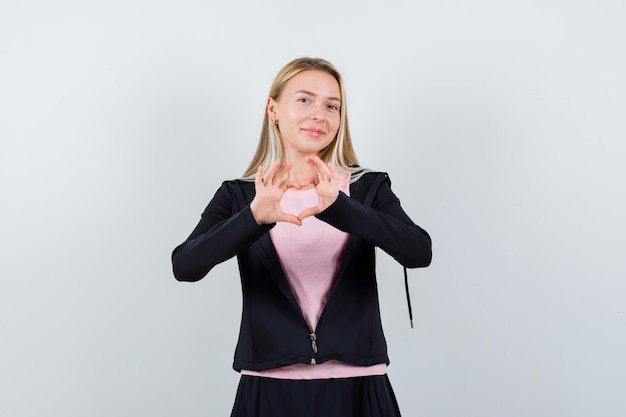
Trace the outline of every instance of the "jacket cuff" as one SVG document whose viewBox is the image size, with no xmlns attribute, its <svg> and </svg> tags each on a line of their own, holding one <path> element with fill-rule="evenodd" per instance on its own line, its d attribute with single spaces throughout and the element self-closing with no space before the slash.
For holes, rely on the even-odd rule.
<svg viewBox="0 0 626 417">
<path fill-rule="evenodd" d="M 338 197 L 331 205 L 321 212 L 314 216 L 317 218 L 325 222 L 330 223 L 334 219 L 340 218 L 343 215 L 345 215 L 346 209 L 350 203 L 350 198 L 343 191 L 339 191 Z"/>
<path fill-rule="evenodd" d="M 259 225 L 254 218 L 254 217 L 251 211 L 250 205 L 248 204 L 241 213 L 241 214 L 246 221 L 247 225 L 251 227 L 264 229 L 262 230 L 267 231 L 273 228 L 276 224 L 277 223 L 263 224 Z"/>
</svg>

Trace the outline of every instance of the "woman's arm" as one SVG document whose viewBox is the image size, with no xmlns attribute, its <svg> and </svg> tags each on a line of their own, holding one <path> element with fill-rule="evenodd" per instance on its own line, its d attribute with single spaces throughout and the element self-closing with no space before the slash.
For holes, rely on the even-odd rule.
<svg viewBox="0 0 626 417">
<path fill-rule="evenodd" d="M 173 251 L 172 258 L 174 274 L 178 281 L 196 281 L 204 277 L 215 265 L 228 259 L 241 252 L 273 227 L 277 221 L 289 222 L 301 226 L 301 220 L 295 215 L 283 212 L 280 206 L 281 199 L 288 187 L 287 181 L 293 164 L 282 165 L 277 159 L 265 174 L 262 167 L 258 168 L 254 184 L 255 192 L 252 201 L 240 211 L 233 214 L 233 196 L 230 183 L 225 181 L 205 210 L 199 223 L 187 240 Z"/>
<path fill-rule="evenodd" d="M 390 188 L 390 182 L 387 177 L 379 187 L 377 191 L 371 207 L 365 206 L 354 199 L 341 192 L 335 201 L 323 211 L 317 214 L 316 217 L 345 232 L 356 235 L 382 249 L 404 266 L 411 268 L 429 266 L 432 257 L 431 240 L 427 232 L 415 224 L 407 215 L 402 208 L 399 200 Z"/>
<path fill-rule="evenodd" d="M 173 273 L 176 279 L 180 281 L 197 281 L 204 277 L 214 266 L 238 254 L 272 228 L 274 224 L 264 225 L 257 224 L 248 205 L 233 215 L 232 210 L 234 197 L 227 183 L 224 183 L 218 190 L 202 215 L 201 220 L 191 234 L 182 244 L 175 248 L 172 254 Z"/>
</svg>

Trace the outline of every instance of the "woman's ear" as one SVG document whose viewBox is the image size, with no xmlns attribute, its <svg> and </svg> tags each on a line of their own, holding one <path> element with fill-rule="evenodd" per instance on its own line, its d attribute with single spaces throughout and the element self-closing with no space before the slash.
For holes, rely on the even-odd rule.
<svg viewBox="0 0 626 417">
<path fill-rule="evenodd" d="M 278 120 L 278 116 L 276 110 L 277 104 L 273 98 L 269 97 L 268 96 L 267 105 L 267 111 L 269 118 L 275 122 Z"/>
</svg>

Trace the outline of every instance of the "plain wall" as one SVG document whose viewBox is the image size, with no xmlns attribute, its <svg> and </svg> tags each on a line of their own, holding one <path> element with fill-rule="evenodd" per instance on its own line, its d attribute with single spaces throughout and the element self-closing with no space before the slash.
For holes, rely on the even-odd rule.
<svg viewBox="0 0 626 417">
<path fill-rule="evenodd" d="M 277 1 L 2 1 L 0 18 L 0 417 L 228 416 L 239 376 L 230 368 L 238 330 L 241 297 L 235 260 L 224 262 L 198 283 L 177 283 L 171 274 L 170 251 L 188 236 L 221 181 L 241 175 L 256 147 L 267 93 L 276 71 L 298 56 L 321 56 L 336 64 L 345 76 L 353 140 L 362 165 L 388 172 L 407 213 L 433 236 L 434 258 L 431 268 L 410 271 L 416 329 L 409 326 L 400 266 L 380 250 L 378 270 L 383 317 L 392 363 L 388 371 L 405 416 L 454 417 L 590 416 L 619 417 L 626 415 L 626 266 L 622 252 L 626 246 L 626 168 L 626 3 L 620 0 L 475 1 L 301 2 Z"/>
</svg>

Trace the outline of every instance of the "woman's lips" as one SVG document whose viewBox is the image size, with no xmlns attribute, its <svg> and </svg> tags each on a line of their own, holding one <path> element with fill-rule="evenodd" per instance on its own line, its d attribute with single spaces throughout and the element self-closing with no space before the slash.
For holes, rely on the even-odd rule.
<svg viewBox="0 0 626 417">
<path fill-rule="evenodd" d="M 317 128 L 302 128 L 301 130 L 311 137 L 317 138 L 322 136 L 326 133 L 322 130 Z"/>
</svg>

